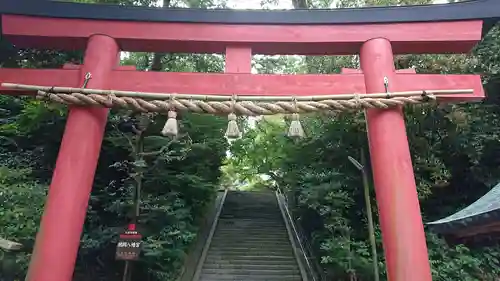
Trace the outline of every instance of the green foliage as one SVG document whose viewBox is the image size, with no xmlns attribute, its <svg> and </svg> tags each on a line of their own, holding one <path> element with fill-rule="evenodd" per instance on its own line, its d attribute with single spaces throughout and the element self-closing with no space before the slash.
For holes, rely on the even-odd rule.
<svg viewBox="0 0 500 281">
<path fill-rule="evenodd" d="M 427 237 L 429 252 L 429 258 L 433 271 L 433 280 L 437 281 L 458 280 L 474 281 L 481 280 L 497 280 L 500 270 L 499 266 L 500 262 L 500 252 L 498 247 L 479 249 L 470 249 L 463 245 L 449 246 L 441 239 L 435 235 L 430 233 Z"/>
<path fill-rule="evenodd" d="M 279 116 L 275 117 L 266 117 L 256 122 L 256 127 L 245 132 L 245 137 L 237 140 L 232 143 L 231 149 L 231 153 L 238 156 L 243 155 L 249 151 L 252 151 L 252 157 L 235 157 L 229 158 L 229 165 L 233 167 L 238 167 L 238 171 L 233 171 L 240 181 L 247 181 L 252 179 L 255 175 L 260 175 L 274 179 L 278 178 L 279 169 L 282 164 L 281 162 L 284 158 L 289 140 L 282 137 L 286 131 L 286 125 L 284 120 Z"/>
<path fill-rule="evenodd" d="M 0 168 L 0 199 L 2 203 L 0 206 L 0 237 L 22 243 L 26 246 L 29 251 L 33 242 L 33 238 L 37 231 L 47 189 L 45 185 L 39 184 L 30 177 L 30 170 L 26 168 L 22 169 L 10 169 L 4 166 Z M 0 268 L 6 265 L 9 257 L 15 260 L 15 265 L 9 266 L 15 268 L 9 268 L 14 276 L 19 276 L 21 272 L 27 269 L 29 259 L 29 255 L 25 252 L 8 255 L 8 253 L 0 253 Z M 0 280 L 4 276 L 0 271 Z"/>
</svg>

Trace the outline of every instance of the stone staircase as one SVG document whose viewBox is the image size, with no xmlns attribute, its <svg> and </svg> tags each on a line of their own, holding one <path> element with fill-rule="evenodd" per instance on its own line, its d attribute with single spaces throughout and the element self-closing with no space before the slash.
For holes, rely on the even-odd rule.
<svg viewBox="0 0 500 281">
<path fill-rule="evenodd" d="M 286 227 L 275 196 L 272 192 L 250 192 L 230 191 L 227 195 L 219 220 L 200 273 L 195 275 L 195 281 L 221 281 L 225 280 L 238 281 L 304 281 L 301 274 L 288 234 Z"/>
</svg>

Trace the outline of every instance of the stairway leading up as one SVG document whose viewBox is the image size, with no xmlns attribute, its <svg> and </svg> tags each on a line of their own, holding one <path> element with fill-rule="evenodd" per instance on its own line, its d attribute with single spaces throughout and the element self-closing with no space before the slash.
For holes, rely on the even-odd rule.
<svg viewBox="0 0 500 281">
<path fill-rule="evenodd" d="M 302 276 L 281 211 L 274 193 L 270 192 L 252 192 L 230 191 L 227 195 L 213 236 L 208 246 L 208 250 L 195 275 L 194 281 L 223 281 L 227 280 L 236 281 L 307 281 Z"/>
</svg>

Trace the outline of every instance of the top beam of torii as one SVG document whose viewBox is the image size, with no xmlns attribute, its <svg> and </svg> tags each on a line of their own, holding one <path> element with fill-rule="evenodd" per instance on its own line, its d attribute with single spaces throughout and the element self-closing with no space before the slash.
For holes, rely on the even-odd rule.
<svg viewBox="0 0 500 281">
<path fill-rule="evenodd" d="M 18 45 L 70 49 L 83 48 L 90 33 L 105 32 L 119 42 L 122 51 L 181 52 L 222 53 L 229 44 L 241 44 L 252 47 L 254 53 L 267 54 L 339 55 L 358 53 L 360 44 L 370 38 L 383 37 L 391 41 L 394 53 L 434 53 L 447 52 L 458 53 L 467 52 L 478 40 L 477 36 L 488 31 L 500 17 L 500 2 L 495 0 L 478 0 L 449 4 L 326 10 L 280 10 L 276 11 L 211 9 L 165 9 L 109 5 L 97 5 L 38 0 L 2 0 L 0 4 L 0 14 L 3 14 L 4 34 Z M 27 16 L 32 17 L 28 22 L 26 18 L 8 16 L 8 15 Z M 27 23 L 36 23 L 41 25 L 26 27 Z M 13 27 L 20 20 L 24 23 L 20 26 Z M 78 27 L 65 24 L 79 23 Z M 95 27 L 106 22 L 106 26 Z"/>
<path fill-rule="evenodd" d="M 415 53 L 466 53 L 473 47 L 500 16 L 500 1 L 492 0 L 469 1 L 455 4 L 424 6 L 322 10 L 256 11 L 180 9 L 160 9 L 69 3 L 51 1 L 15 0 L 3 0 L 0 4 L 3 35 L 11 42 L 19 47 L 83 50 L 89 37 L 94 34 L 104 34 L 115 39 L 123 51 L 226 53 L 226 59 L 245 60 L 250 68 L 251 54 L 345 55 L 358 53 L 362 44 L 372 38 L 385 38 L 390 40 L 394 54 Z M 146 72 L 115 69 L 108 78 L 107 87 L 111 89 L 153 92 L 170 92 L 191 94 L 246 95 L 309 95 L 357 93 L 365 93 L 365 87 L 362 72 L 339 75 L 265 75 L 237 74 L 230 70 L 223 74 Z M 460 94 L 446 97 L 447 100 L 477 100 L 484 97 L 480 77 L 475 75 L 438 75 L 398 73 L 392 84 L 391 91 L 406 90 L 474 89 L 474 94 Z M 0 69 L 0 82 L 77 87 L 82 75 L 77 69 L 55 70 Z"/>
</svg>

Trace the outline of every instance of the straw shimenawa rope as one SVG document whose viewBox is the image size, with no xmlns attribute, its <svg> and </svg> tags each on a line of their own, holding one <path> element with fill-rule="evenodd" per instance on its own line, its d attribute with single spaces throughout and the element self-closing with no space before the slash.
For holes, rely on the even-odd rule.
<svg viewBox="0 0 500 281">
<path fill-rule="evenodd" d="M 128 109 L 140 112 L 155 112 L 166 113 L 171 110 L 178 111 L 189 111 L 197 113 L 222 114 L 228 114 L 232 113 L 249 116 L 294 113 L 303 113 L 323 111 L 349 111 L 370 108 L 386 109 L 395 106 L 402 106 L 406 104 L 418 104 L 436 100 L 436 95 L 446 94 L 469 93 L 474 92 L 470 89 L 456 90 L 434 90 L 403 92 L 367 94 L 352 94 L 303 97 L 305 96 L 244 96 L 190 95 L 134 92 L 60 87 L 53 87 L 4 83 L 1 86 L 15 89 L 37 91 L 37 99 L 50 101 L 68 105 L 91 106 L 96 106 L 112 108 L 117 107 Z"/>
<path fill-rule="evenodd" d="M 389 99 L 381 98 L 364 98 L 345 100 L 332 100 L 312 101 L 290 102 L 283 101 L 271 102 L 262 102 L 244 101 L 233 103 L 230 101 L 210 101 L 179 99 L 171 100 L 147 100 L 139 98 L 108 96 L 94 94 L 86 95 L 78 93 L 69 94 L 63 93 L 50 93 L 39 91 L 37 95 L 37 99 L 48 100 L 55 102 L 69 105 L 90 106 L 100 106 L 109 108 L 118 107 L 141 112 L 167 112 L 172 108 L 178 111 L 189 111 L 197 113 L 222 114 L 229 114 L 233 112 L 242 115 L 254 116 L 259 115 L 268 115 L 290 113 L 298 112 L 303 113 L 323 111 L 339 111 L 358 110 L 364 108 L 374 108 L 385 109 L 395 106 L 402 106 L 406 104 L 419 104 L 437 99 L 434 95 L 419 96 L 411 97 L 394 97 Z"/>
</svg>

